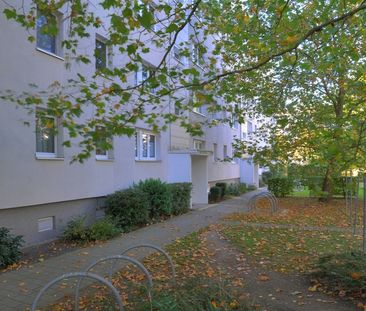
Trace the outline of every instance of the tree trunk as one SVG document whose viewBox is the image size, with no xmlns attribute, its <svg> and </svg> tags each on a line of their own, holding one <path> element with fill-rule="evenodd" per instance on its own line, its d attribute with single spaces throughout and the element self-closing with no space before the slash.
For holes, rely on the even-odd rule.
<svg viewBox="0 0 366 311">
<path fill-rule="evenodd" d="M 324 177 L 323 180 L 322 188 L 322 192 L 327 192 L 327 195 L 320 198 L 320 201 L 325 201 L 327 202 L 331 200 L 333 196 L 333 190 L 332 171 L 332 163 L 329 163 Z"/>
</svg>

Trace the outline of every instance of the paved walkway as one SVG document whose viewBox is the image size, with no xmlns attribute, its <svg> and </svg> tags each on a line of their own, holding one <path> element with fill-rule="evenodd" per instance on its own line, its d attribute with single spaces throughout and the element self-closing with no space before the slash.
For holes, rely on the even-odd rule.
<svg viewBox="0 0 366 311">
<path fill-rule="evenodd" d="M 119 254 L 123 250 L 130 246 L 138 244 L 147 243 L 163 246 L 170 243 L 176 239 L 198 230 L 207 226 L 218 222 L 220 218 L 227 214 L 235 212 L 247 210 L 247 200 L 252 194 L 251 192 L 240 197 L 228 200 L 217 204 L 196 206 L 194 210 L 184 215 L 176 217 L 164 222 L 156 224 L 125 234 L 106 243 L 73 251 L 59 256 L 47 259 L 43 262 L 37 263 L 29 267 L 24 267 L 19 270 L 6 272 L 0 275 L 0 311 L 8 311 L 25 310 L 30 307 L 34 298 L 40 289 L 47 283 L 56 277 L 69 272 L 81 271 L 97 259 L 111 255 Z"/>
</svg>

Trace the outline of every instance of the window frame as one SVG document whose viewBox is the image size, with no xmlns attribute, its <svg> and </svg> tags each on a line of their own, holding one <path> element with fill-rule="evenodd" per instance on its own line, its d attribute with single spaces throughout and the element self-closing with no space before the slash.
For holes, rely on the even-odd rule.
<svg viewBox="0 0 366 311">
<path fill-rule="evenodd" d="M 113 160 L 111 149 L 106 150 L 99 148 L 96 145 L 95 154 L 95 159 L 101 161 Z M 96 130 L 97 131 L 102 129 L 106 129 L 102 126 L 98 126 Z M 98 154 L 98 149 L 103 151 L 106 153 L 104 154 Z M 111 139 L 110 143 L 113 147 L 113 138 L 105 138 L 108 139 L 106 140 Z"/>
<path fill-rule="evenodd" d="M 201 151 L 204 150 L 204 144 L 205 142 L 201 140 L 194 139 L 193 142 L 193 149 L 197 151 Z M 196 144 L 197 145 L 199 145 L 198 149 L 197 147 Z"/>
<path fill-rule="evenodd" d="M 38 45 L 39 32 L 41 28 L 42 27 L 38 27 L 38 19 L 42 17 L 47 18 L 45 15 L 41 14 L 41 13 L 38 9 L 37 13 L 36 22 L 36 38 L 35 42 L 36 46 L 36 50 L 57 58 L 61 60 L 64 60 L 63 55 L 63 51 L 62 44 L 61 44 L 63 36 L 63 32 L 62 13 L 58 12 L 54 14 L 53 15 L 56 21 L 58 30 L 57 34 L 55 36 L 48 34 L 42 34 L 45 36 L 49 36 L 54 38 L 54 41 L 55 51 L 48 50 Z M 45 25 L 44 23 L 42 26 Z"/>
<path fill-rule="evenodd" d="M 156 161 L 157 159 L 157 155 L 158 137 L 157 135 L 148 131 L 141 130 L 137 130 L 135 133 L 135 160 L 138 161 Z M 151 137 L 154 137 L 154 156 L 151 156 L 150 144 L 151 142 Z M 147 137 L 146 145 L 147 144 L 146 156 L 143 156 L 144 145 L 143 136 L 144 135 L 148 136 Z"/>
<path fill-rule="evenodd" d="M 112 51 L 111 46 L 107 45 L 107 43 L 108 39 L 97 33 L 95 36 L 95 43 L 94 54 L 95 70 L 97 71 L 101 71 L 105 69 L 110 69 L 113 67 L 112 58 Z M 101 43 L 105 46 L 105 67 L 98 68 L 97 65 L 97 57 L 96 53 L 97 49 L 97 41 Z"/>
<path fill-rule="evenodd" d="M 58 136 L 56 132 L 52 133 L 53 137 L 53 152 L 49 152 L 37 151 L 38 140 L 37 139 L 37 134 L 39 131 L 38 116 L 37 116 L 40 112 L 40 110 L 36 110 L 36 119 L 35 131 L 36 135 L 35 139 L 35 147 L 36 153 L 35 151 L 36 158 L 56 158 L 57 156 Z M 57 117 L 46 114 L 43 114 L 43 118 L 53 119 L 53 127 L 55 131 L 57 131 L 58 123 Z"/>
</svg>

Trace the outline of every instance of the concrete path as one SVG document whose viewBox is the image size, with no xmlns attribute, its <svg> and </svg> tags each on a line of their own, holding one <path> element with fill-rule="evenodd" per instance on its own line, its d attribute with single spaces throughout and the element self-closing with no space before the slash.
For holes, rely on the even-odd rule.
<svg viewBox="0 0 366 311">
<path fill-rule="evenodd" d="M 106 256 L 119 254 L 128 247 L 136 244 L 149 243 L 163 246 L 170 243 L 176 239 L 198 230 L 207 226 L 218 222 L 220 218 L 230 213 L 247 210 L 247 201 L 254 192 L 251 192 L 240 197 L 231 199 L 217 204 L 207 205 L 202 205 L 195 207 L 193 211 L 181 216 L 175 217 L 167 221 L 149 226 L 118 237 L 103 244 L 77 250 L 55 257 L 47 259 L 42 262 L 34 264 L 29 267 L 24 267 L 19 270 L 6 272 L 0 275 L 0 311 L 6 311 L 27 310 L 31 305 L 38 291 L 47 283 L 56 277 L 69 272 L 83 271 L 87 266 L 98 259 Z"/>
</svg>

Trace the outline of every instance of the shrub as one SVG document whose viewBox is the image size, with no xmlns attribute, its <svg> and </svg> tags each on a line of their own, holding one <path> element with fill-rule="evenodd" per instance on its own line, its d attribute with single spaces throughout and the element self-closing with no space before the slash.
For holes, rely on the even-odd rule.
<svg viewBox="0 0 366 311">
<path fill-rule="evenodd" d="M 67 223 L 66 227 L 62 236 L 65 241 L 79 243 L 85 243 L 98 240 L 106 240 L 115 236 L 120 233 L 120 229 L 117 226 L 116 221 L 112 220 L 110 217 L 106 217 L 95 222 L 90 226 L 87 226 L 85 222 L 86 216 L 78 216 L 73 219 Z"/>
<path fill-rule="evenodd" d="M 111 195 L 107 196 L 106 203 L 106 215 L 110 215 L 115 219 L 119 227 L 127 231 L 136 226 L 141 225 L 148 223 L 149 219 L 149 200 L 147 195 L 141 188 L 133 187 L 128 189 L 117 191 Z"/>
<path fill-rule="evenodd" d="M 20 248 L 23 244 L 24 242 L 22 238 L 22 236 L 15 236 L 11 234 L 9 229 L 4 227 L 0 227 L 0 267 L 5 267 L 9 265 L 14 263 L 19 260 L 21 255 Z"/>
<path fill-rule="evenodd" d="M 98 220 L 92 224 L 89 228 L 90 233 L 89 231 L 90 240 L 93 241 L 100 240 L 104 241 L 114 237 L 118 235 L 121 231 L 117 226 L 117 222 L 110 217 L 106 217 Z"/>
<path fill-rule="evenodd" d="M 223 198 L 226 194 L 227 184 L 223 182 L 218 182 L 220 183 L 216 183 L 216 186 L 221 188 L 221 198 Z"/>
<path fill-rule="evenodd" d="M 341 289 L 349 293 L 351 292 L 366 293 L 366 255 L 360 251 L 353 252 L 329 255 L 320 257 L 315 267 L 313 274 L 316 278 L 320 278 L 327 288 L 329 290 L 336 291 Z"/>
<path fill-rule="evenodd" d="M 65 241 L 71 242 L 84 243 L 90 241 L 90 232 L 88 228 L 85 223 L 85 216 L 77 216 L 68 222 L 64 231 L 62 237 Z"/>
<path fill-rule="evenodd" d="M 247 192 L 248 191 L 246 183 L 240 183 L 239 186 L 240 193 L 243 194 Z"/>
<path fill-rule="evenodd" d="M 241 192 L 240 191 L 240 184 L 231 183 L 233 184 L 229 184 L 226 190 L 226 194 L 228 195 L 235 196 L 240 196 Z"/>
<path fill-rule="evenodd" d="M 168 184 L 163 182 L 159 179 L 148 179 L 139 182 L 137 187 L 143 191 L 148 197 L 149 207 L 149 212 L 151 219 L 158 218 L 163 215 L 172 215 L 172 195 Z"/>
<path fill-rule="evenodd" d="M 222 188 L 217 186 L 214 186 L 210 188 L 209 197 L 209 202 L 211 203 L 216 202 L 222 197 L 221 194 Z"/>
<path fill-rule="evenodd" d="M 171 190 L 172 200 L 172 214 L 175 215 L 179 215 L 188 212 L 190 209 L 190 204 L 192 185 L 191 183 L 172 183 L 174 184 L 169 184 L 170 192 Z"/>
<path fill-rule="evenodd" d="M 257 189 L 257 187 L 253 184 L 251 184 L 247 186 L 247 190 L 249 191 L 253 191 Z"/>
<path fill-rule="evenodd" d="M 291 179 L 287 178 L 282 178 L 278 177 L 280 178 L 272 178 L 268 180 L 268 190 L 272 192 L 276 197 L 284 197 L 287 195 L 291 194 L 293 191 L 293 182 Z"/>
<path fill-rule="evenodd" d="M 264 171 L 266 172 L 262 172 L 261 179 L 264 184 L 268 185 L 268 180 L 272 178 L 273 178 L 273 173 L 270 171 Z"/>
</svg>

